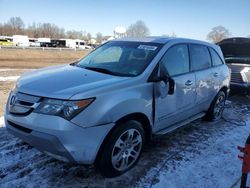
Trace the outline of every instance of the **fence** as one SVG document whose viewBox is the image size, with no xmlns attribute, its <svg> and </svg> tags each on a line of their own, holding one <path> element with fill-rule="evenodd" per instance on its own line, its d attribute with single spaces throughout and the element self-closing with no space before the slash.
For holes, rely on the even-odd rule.
<svg viewBox="0 0 250 188">
<path fill-rule="evenodd" d="M 23 50 L 27 49 L 36 50 L 40 50 L 44 51 L 47 50 L 62 51 L 88 51 L 91 49 L 87 49 L 73 48 L 62 48 L 46 47 L 26 47 L 22 46 L 24 47 L 20 46 L 0 46 L 0 50 L 3 49 L 23 49 Z"/>
</svg>

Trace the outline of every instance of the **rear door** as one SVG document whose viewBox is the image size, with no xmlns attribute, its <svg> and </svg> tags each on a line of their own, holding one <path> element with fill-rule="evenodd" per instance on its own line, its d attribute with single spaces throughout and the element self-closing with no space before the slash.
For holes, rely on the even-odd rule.
<svg viewBox="0 0 250 188">
<path fill-rule="evenodd" d="M 189 46 L 191 65 L 191 71 L 195 73 L 196 79 L 196 91 L 197 95 L 196 102 L 199 111 L 205 111 L 207 110 L 214 95 L 215 91 L 213 80 L 214 80 L 214 73 L 211 68 L 212 65 L 211 58 L 209 51 L 207 46 L 196 44 L 190 44 Z"/>
<path fill-rule="evenodd" d="M 169 48 L 160 63 L 167 69 L 169 75 L 175 82 L 175 87 L 173 95 L 168 95 L 163 98 L 156 96 L 155 102 L 156 110 L 156 121 L 154 131 L 157 131 L 166 128 L 171 125 L 187 118 L 194 114 L 193 107 L 195 103 L 196 96 L 195 87 L 195 74 L 192 72 L 190 72 L 190 67 L 188 47 L 187 44 L 178 44 Z"/>
</svg>

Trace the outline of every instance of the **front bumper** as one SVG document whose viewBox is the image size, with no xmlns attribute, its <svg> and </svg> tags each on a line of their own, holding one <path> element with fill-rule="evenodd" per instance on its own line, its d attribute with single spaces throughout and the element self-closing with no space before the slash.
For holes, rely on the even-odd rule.
<svg viewBox="0 0 250 188">
<path fill-rule="evenodd" d="M 39 150 L 52 156 L 60 160 L 66 161 L 74 163 L 88 164 L 92 164 L 95 160 L 100 147 L 103 141 L 108 133 L 114 125 L 114 123 L 85 128 L 79 126 L 75 124 L 60 117 L 40 114 L 32 113 L 26 116 L 16 116 L 8 112 L 8 109 L 6 109 L 5 120 L 6 127 L 8 131 L 17 137 L 23 140 L 29 144 L 35 147 Z"/>
<path fill-rule="evenodd" d="M 248 82 L 237 83 L 235 82 L 230 82 L 230 86 L 231 90 L 239 92 L 245 92 L 249 93 L 250 91 L 250 83 Z"/>
</svg>

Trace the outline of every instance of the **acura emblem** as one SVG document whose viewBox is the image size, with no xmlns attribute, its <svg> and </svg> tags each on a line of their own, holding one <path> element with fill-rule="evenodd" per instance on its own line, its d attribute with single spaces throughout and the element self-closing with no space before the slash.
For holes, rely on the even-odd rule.
<svg viewBox="0 0 250 188">
<path fill-rule="evenodd" d="M 16 96 L 14 95 L 13 95 L 10 100 L 10 106 L 13 106 L 14 105 L 16 100 Z"/>
</svg>

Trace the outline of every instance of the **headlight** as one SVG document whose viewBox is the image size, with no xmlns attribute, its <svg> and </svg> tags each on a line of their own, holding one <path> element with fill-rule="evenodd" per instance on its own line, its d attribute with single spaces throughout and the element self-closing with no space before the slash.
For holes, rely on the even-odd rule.
<svg viewBox="0 0 250 188">
<path fill-rule="evenodd" d="M 51 115 L 59 116 L 64 118 L 68 120 L 72 119 L 75 116 L 79 113 L 94 101 L 94 98 L 87 99 L 76 101 L 51 99 L 47 99 L 45 98 L 41 103 L 35 110 L 34 112 L 39 113 Z"/>
<path fill-rule="evenodd" d="M 250 72 L 250 67 L 245 67 L 241 72 L 241 73 L 245 73 Z"/>
</svg>

